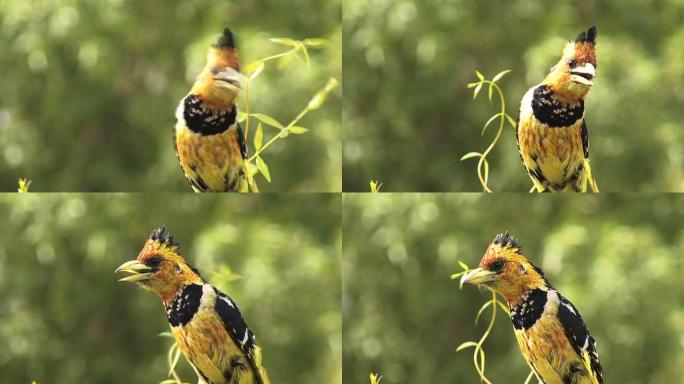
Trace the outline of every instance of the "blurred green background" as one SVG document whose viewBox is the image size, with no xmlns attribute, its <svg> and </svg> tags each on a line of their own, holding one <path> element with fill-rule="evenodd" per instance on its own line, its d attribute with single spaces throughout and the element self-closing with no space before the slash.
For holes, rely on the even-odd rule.
<svg viewBox="0 0 684 384">
<path fill-rule="evenodd" d="M 459 343 L 479 338 L 486 328 L 489 311 L 474 325 L 475 313 L 491 295 L 469 286 L 459 290 L 458 281 L 450 281 L 450 274 L 462 271 L 456 261 L 462 260 L 472 267 L 477 265 L 488 244 L 496 234 L 508 230 L 517 236 L 525 253 L 532 262 L 543 268 L 551 283 L 578 307 L 597 343 L 606 382 L 632 384 L 655 383 L 679 383 L 684 373 L 684 260 L 684 231 L 680 225 L 684 217 L 684 197 L 673 195 L 544 195 L 508 194 L 493 196 L 478 194 L 441 195 L 427 194 L 347 194 L 343 200 L 343 374 L 345 383 L 368 383 L 368 374 L 373 371 L 384 375 L 383 384 L 416 383 L 479 383 L 472 361 L 472 349 L 454 352 Z M 501 311 L 486 347 L 487 376 L 495 383 L 523 383 L 529 371 L 518 349 L 510 320 Z"/>
<path fill-rule="evenodd" d="M 466 84 L 477 80 L 474 73 L 477 68 L 490 79 L 505 68 L 513 71 L 500 81 L 506 95 L 507 112 L 517 119 L 520 100 L 527 89 L 541 82 L 551 67 L 559 60 L 564 43 L 592 25 L 598 25 L 598 71 L 596 83 L 589 95 L 586 117 L 590 135 L 592 167 L 602 191 L 684 191 L 684 136 L 682 107 L 684 101 L 684 3 L 680 0 L 647 1 L 643 0 L 562 1 L 510 0 L 473 1 L 462 0 L 347 0 L 343 11 L 345 95 L 344 120 L 344 191 L 367 191 L 369 179 L 381 179 L 385 191 L 482 191 L 475 172 L 476 160 L 458 161 L 465 153 L 484 150 L 496 131 L 490 127 L 484 138 L 480 136 L 482 125 L 497 111 L 498 105 L 489 106 L 485 91 L 474 101 Z M 509 126 L 491 157 L 491 187 L 496 191 L 528 191 L 531 184 L 517 153 L 514 130 Z"/>
<path fill-rule="evenodd" d="M 176 106 L 189 90 L 196 76 L 203 67 L 207 50 L 227 25 L 236 33 L 243 66 L 289 48 L 267 41 L 273 37 L 329 39 L 330 44 L 323 49 L 310 50 L 312 64 L 308 70 L 303 61 L 295 60 L 282 67 L 272 61 L 250 87 L 250 111 L 268 114 L 284 123 L 291 121 L 330 77 L 341 78 L 341 5 L 339 0 L 247 1 L 92 0 L 26 1 L 0 0 L 0 72 L 3 80 L 0 84 L 0 190 L 15 191 L 18 177 L 31 178 L 33 191 L 191 191 L 178 165 L 172 139 Z M 310 133 L 287 138 L 270 147 L 262 156 L 271 169 L 272 185 L 259 176 L 257 180 L 262 191 L 341 191 L 341 92 L 338 88 L 321 108 L 308 114 L 299 124 L 310 129 Z M 273 128 L 265 128 L 265 140 L 276 132 Z M 249 152 L 254 153 L 251 141 L 254 130 L 249 134 Z"/>
<path fill-rule="evenodd" d="M 132 194 L 68 194 L 42 195 L 0 195 L 0 210 L 4 219 L 0 240 L 0 336 L 2 343 L 0 366 L 4 383 L 29 383 L 35 378 L 40 384 L 79 383 L 160 383 L 168 372 L 166 354 L 173 340 L 157 336 L 169 329 L 163 307 L 156 294 L 117 281 L 113 270 L 123 262 L 135 258 L 152 230 L 164 224 L 175 235 L 183 255 L 200 270 L 204 277 L 235 299 L 263 350 L 264 362 L 273 383 L 341 383 L 340 255 L 341 251 L 340 197 L 323 195 L 295 196 L 196 196 L 189 194 L 166 194 L 155 196 Z M 198 379 L 182 357 L 179 372 L 182 379 L 194 384 Z"/>
</svg>

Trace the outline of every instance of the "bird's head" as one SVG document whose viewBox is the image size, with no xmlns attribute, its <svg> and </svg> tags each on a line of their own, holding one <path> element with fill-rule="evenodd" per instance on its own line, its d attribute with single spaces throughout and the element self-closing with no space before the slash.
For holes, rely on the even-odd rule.
<svg viewBox="0 0 684 384">
<path fill-rule="evenodd" d="M 196 269 L 187 264 L 184 259 L 178 252 L 178 244 L 174 242 L 173 236 L 162 227 L 153 231 L 135 260 L 128 261 L 117 268 L 115 272 L 125 272 L 129 274 L 118 281 L 125 282 L 134 282 L 145 288 L 157 292 L 165 300 L 172 296 L 184 286 L 193 283 L 201 284 L 202 280 Z"/>
<path fill-rule="evenodd" d="M 206 65 L 198 77 L 191 92 L 200 96 L 206 105 L 220 109 L 226 109 L 233 105 L 238 96 L 241 89 L 244 77 L 240 72 L 240 65 L 234 36 L 230 30 L 226 28 L 216 42 L 208 49 Z"/>
<path fill-rule="evenodd" d="M 584 97 L 593 85 L 593 81 L 596 75 L 597 62 L 596 61 L 596 38 L 597 30 L 594 25 L 586 31 L 580 33 L 574 40 L 570 40 L 566 45 L 560 60 L 551 70 L 544 83 L 552 87 L 555 92 L 570 99 L 579 99 Z"/>
<path fill-rule="evenodd" d="M 535 288 L 544 287 L 545 283 L 543 275 L 539 268 L 531 264 L 521 252 L 520 246 L 516 238 L 507 231 L 497 235 L 490 244 L 481 260 L 478 268 L 471 270 L 462 276 L 460 284 L 468 284 L 486 287 L 502 295 L 509 302 L 514 302 L 527 291 Z"/>
</svg>

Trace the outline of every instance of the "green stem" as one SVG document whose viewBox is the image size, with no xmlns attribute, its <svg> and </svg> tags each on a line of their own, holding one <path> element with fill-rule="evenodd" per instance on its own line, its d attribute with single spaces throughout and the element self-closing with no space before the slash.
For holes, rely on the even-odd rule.
<svg viewBox="0 0 684 384">
<path fill-rule="evenodd" d="M 289 128 L 293 126 L 309 111 L 308 104 L 305 109 L 301 111 L 299 115 L 293 120 L 284 128 L 280 130 L 280 132 L 273 137 L 266 143 L 247 160 L 248 163 L 251 162 L 262 153 L 265 149 L 282 136 L 283 132 L 286 132 Z"/>
<path fill-rule="evenodd" d="M 491 193 L 492 191 L 488 186 L 488 174 L 483 176 L 482 168 L 487 156 L 491 151 L 499 140 L 502 133 L 505 122 L 506 117 L 505 108 L 505 101 L 503 93 L 500 87 L 495 83 L 489 80 L 484 80 L 483 83 L 488 84 L 494 87 L 499 95 L 501 106 L 500 117 L 500 121 L 499 128 L 496 135 L 494 139 L 480 157 L 480 159 L 478 162 L 478 176 L 483 187 L 486 192 Z"/>
<path fill-rule="evenodd" d="M 498 310 L 497 300 L 496 293 L 492 292 L 492 297 L 491 301 L 492 309 L 492 315 L 489 323 L 487 328 L 475 347 L 475 351 L 473 357 L 475 367 L 482 381 L 488 384 L 492 384 L 492 382 L 485 376 L 484 372 L 485 368 L 484 353 L 482 346 L 490 334 L 496 319 L 496 314 Z M 478 361 L 478 356 L 480 357 L 479 362 Z"/>
</svg>

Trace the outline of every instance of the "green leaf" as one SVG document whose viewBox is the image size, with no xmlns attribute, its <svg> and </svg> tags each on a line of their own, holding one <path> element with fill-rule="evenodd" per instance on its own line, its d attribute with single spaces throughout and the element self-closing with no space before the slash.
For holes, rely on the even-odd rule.
<svg viewBox="0 0 684 384">
<path fill-rule="evenodd" d="M 482 154 L 478 152 L 470 152 L 462 156 L 460 160 L 462 161 L 468 159 L 476 157 L 480 157 Z"/>
<path fill-rule="evenodd" d="M 263 131 L 262 124 L 261 122 L 257 125 L 257 129 L 253 140 L 255 151 L 259 151 L 262 147 L 263 141 Z"/>
<path fill-rule="evenodd" d="M 258 172 L 258 169 L 255 164 L 251 163 L 253 162 L 248 162 L 247 165 L 247 172 L 252 179 Z"/>
<path fill-rule="evenodd" d="M 510 115 L 506 114 L 505 114 L 507 121 L 510 123 L 513 128 L 517 128 L 517 124 L 516 122 Z"/>
<path fill-rule="evenodd" d="M 473 82 L 475 83 L 471 83 L 467 84 L 467 88 L 473 88 L 477 86 L 477 85 L 481 83 L 479 82 Z"/>
<path fill-rule="evenodd" d="M 293 126 L 289 128 L 288 131 L 293 134 L 303 134 L 309 131 L 309 130 L 310 129 L 299 126 Z"/>
<path fill-rule="evenodd" d="M 489 85 L 488 94 L 488 98 L 490 105 L 492 101 L 493 91 L 493 83 L 490 83 Z"/>
<path fill-rule="evenodd" d="M 310 101 L 308 104 L 308 108 L 309 110 L 313 110 L 317 109 L 322 105 L 326 98 L 326 93 L 324 92 L 318 92 Z"/>
<path fill-rule="evenodd" d="M 510 72 L 512 71 L 510 70 L 506 70 L 502 71 L 493 77 L 492 82 L 495 82 L 499 80 L 505 75 Z"/>
<path fill-rule="evenodd" d="M 466 271 L 461 271 L 463 272 L 456 273 L 451 275 L 450 278 L 453 280 L 457 279 L 462 275 L 466 273 Z"/>
<path fill-rule="evenodd" d="M 464 262 L 459 260 L 458 263 L 461 268 L 465 271 L 471 270 L 470 269 Z"/>
<path fill-rule="evenodd" d="M 301 49 L 303 55 L 305 59 L 305 64 L 306 62 L 307 67 L 310 67 L 310 59 L 306 45 L 302 44 L 298 44 L 298 45 Z"/>
<path fill-rule="evenodd" d="M 252 70 L 247 72 L 248 74 L 248 79 L 251 80 L 255 79 L 263 70 L 265 66 L 264 62 L 258 62 L 257 66 L 253 69 Z"/>
<path fill-rule="evenodd" d="M 243 122 L 247 119 L 248 115 L 247 113 L 240 111 L 238 111 L 238 122 L 242 123 Z"/>
<path fill-rule="evenodd" d="M 260 172 L 269 183 L 271 182 L 271 179 L 269 170 L 267 164 L 263 161 L 261 157 L 257 157 L 256 159 L 256 163 L 257 167 Z"/>
<path fill-rule="evenodd" d="M 485 78 L 483 74 L 478 71 L 480 70 L 476 70 L 476 76 L 480 79 L 478 80 L 483 81 Z"/>
<path fill-rule="evenodd" d="M 313 48 L 317 48 L 329 45 L 329 41 L 327 39 L 319 38 L 309 38 L 311 39 L 306 39 L 302 42 L 306 45 Z"/>
<path fill-rule="evenodd" d="M 295 47 L 299 44 L 301 44 L 297 41 L 289 38 L 270 38 L 269 41 L 279 44 L 287 46 Z"/>
<path fill-rule="evenodd" d="M 473 99 L 475 99 L 479 93 L 483 85 L 483 83 L 479 83 L 475 88 L 473 96 Z"/>
<path fill-rule="evenodd" d="M 254 113 L 250 115 L 256 118 L 262 122 L 268 125 L 276 128 L 283 129 L 284 127 L 283 125 L 273 118 L 267 115 L 259 113 Z"/>
<path fill-rule="evenodd" d="M 472 341 L 467 341 L 462 343 L 456 348 L 456 352 L 460 351 L 464 349 L 477 346 L 477 343 Z"/>
</svg>

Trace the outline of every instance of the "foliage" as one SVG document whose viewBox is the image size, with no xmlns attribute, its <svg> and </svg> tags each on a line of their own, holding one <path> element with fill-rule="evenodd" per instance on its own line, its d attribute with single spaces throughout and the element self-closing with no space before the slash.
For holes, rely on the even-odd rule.
<svg viewBox="0 0 684 384">
<path fill-rule="evenodd" d="M 379 192 L 381 187 L 382 187 L 382 183 L 378 181 L 371 180 L 369 184 L 370 184 L 370 189 L 372 193 L 377 193 Z"/>
<path fill-rule="evenodd" d="M 684 27 L 679 16 L 684 12 L 684 3 L 678 0 L 665 0 L 646 11 L 641 0 L 625 0 L 540 2 L 527 0 L 505 0 L 473 1 L 349 0 L 344 3 L 343 24 L 344 117 L 343 186 L 345 191 L 368 191 L 368 180 L 378 176 L 395 191 L 483 191 L 479 178 L 473 177 L 472 163 L 458 161 L 464 154 L 482 147 L 483 140 L 477 128 L 492 114 L 487 103 L 472 103 L 472 90 L 465 87 L 476 69 L 493 75 L 504 67 L 513 71 L 505 77 L 506 111 L 516 119 L 520 101 L 527 90 L 540 82 L 560 57 L 565 42 L 593 24 L 598 26 L 597 45 L 598 73 L 586 104 L 586 118 L 590 139 L 592 172 L 604 192 L 630 191 L 635 192 L 684 191 L 684 131 L 681 119 L 681 107 L 684 102 Z M 489 155 L 490 188 L 497 191 L 528 191 L 531 182 L 520 162 L 513 130 L 505 129 L 493 153 Z"/>
<path fill-rule="evenodd" d="M 29 188 L 31 183 L 31 180 L 24 178 L 20 178 L 18 181 L 18 188 L 17 192 L 24 193 L 29 192 Z"/>
<path fill-rule="evenodd" d="M 128 284 L 118 283 L 113 273 L 117 265 L 136 257 L 152 229 L 165 225 L 174 235 L 184 256 L 200 270 L 202 276 L 235 300 L 263 350 L 264 364 L 273 382 L 302 384 L 341 383 L 341 293 L 339 257 L 342 248 L 339 217 L 341 197 L 334 195 L 226 195 L 162 194 L 30 194 L 6 194 L 0 197 L 0 210 L 6 219 L 0 237 L 0 306 L 8 310 L 0 312 L 0 338 L 3 342 L 0 366 L 4 381 L 11 383 L 29 383 L 34 379 L 41 383 L 159 383 L 174 369 L 168 380 L 196 383 L 196 375 L 184 358 L 169 350 L 171 340 L 158 334 L 169 330 L 163 307 L 155 294 Z"/>
<path fill-rule="evenodd" d="M 461 260 L 470 265 L 477 264 L 493 236 L 506 230 L 516 235 L 530 261 L 542 268 L 553 285 L 576 305 L 596 341 L 606 381 L 629 384 L 679 382 L 684 372 L 684 350 L 680 341 L 684 332 L 684 309 L 675 303 L 684 302 L 684 281 L 678 277 L 684 272 L 684 231 L 680 225 L 684 215 L 684 197 L 679 195 L 605 194 L 433 194 L 362 193 L 345 195 L 343 210 L 343 372 L 345 382 L 367 382 L 370 368 L 383 374 L 383 384 L 424 382 L 435 383 L 475 383 L 481 380 L 470 353 L 453 353 L 460 341 L 479 341 L 489 324 L 494 306 L 490 304 L 481 314 L 476 328 L 472 325 L 479 308 L 494 297 L 480 295 L 475 288 L 457 292 L 448 275 Z M 493 383 L 522 382 L 530 371 L 519 350 L 510 321 L 497 306 L 499 311 L 483 346 L 486 353 L 486 377 Z"/>
<path fill-rule="evenodd" d="M 172 140 L 176 109 L 205 63 L 207 49 L 226 26 L 235 32 L 241 60 L 245 68 L 259 59 L 279 54 L 276 50 L 291 40 L 276 39 L 275 44 L 268 41 L 270 36 L 291 36 L 307 47 L 268 61 L 249 91 L 250 112 L 266 113 L 278 121 L 288 121 L 306 106 L 315 92 L 331 78 L 341 79 L 341 2 L 337 0 L 300 0 L 297 7 L 308 12 L 292 12 L 292 5 L 275 0 L 260 1 L 258 6 L 247 0 L 211 1 L 150 0 L 142 2 L 110 1 L 96 4 L 87 0 L 22 2 L 0 0 L 0 45 L 7 48 L 0 58 L 0 68 L 5 78 L 0 87 L 0 190 L 15 191 L 17 178 L 27 174 L 39 182 L 31 191 L 171 191 L 188 192 L 189 187 L 179 168 Z M 297 124 L 312 130 L 285 143 L 280 140 L 270 146 L 265 157 L 273 181 L 260 186 L 263 191 L 341 191 L 341 92 L 334 90 L 315 113 L 309 113 Z M 248 143 L 251 156 L 255 126 L 251 126 Z M 303 39 L 308 36 L 319 36 L 327 42 L 317 39 Z"/>
<path fill-rule="evenodd" d="M 279 63 L 290 63 L 293 57 L 300 59 L 309 69 L 310 65 L 309 47 L 317 48 L 330 44 L 327 40 L 319 38 L 300 41 L 287 38 L 270 38 L 272 42 L 291 47 L 289 50 L 255 61 L 246 67 L 247 79 L 244 93 L 246 112 L 241 112 L 238 120 L 245 123 L 245 138 L 248 139 L 251 118 L 255 118 L 259 121 L 253 141 L 254 154 L 246 160 L 246 165 L 249 171 L 248 176 L 251 189 L 256 192 L 258 188 L 253 178 L 259 172 L 270 184 L 271 178 L 269 169 L 261 155 L 266 149 L 277 140 L 286 138 L 290 134 L 299 135 L 307 133 L 310 129 L 296 125 L 308 112 L 318 109 L 325 101 L 329 93 L 337 88 L 338 84 L 336 79 L 330 78 L 325 87 L 317 92 L 302 111 L 291 121 L 285 125 L 281 124 L 278 120 L 264 113 L 250 113 L 249 102 L 249 93 L 250 83 L 263 71 L 266 62 L 278 59 Z M 263 129 L 262 123 L 279 131 L 270 140 L 263 144 Z"/>
<path fill-rule="evenodd" d="M 370 376 L 370 383 L 373 384 L 379 384 L 382 378 L 382 376 L 374 373 L 371 373 Z"/>
<path fill-rule="evenodd" d="M 484 85 L 488 85 L 488 99 L 490 104 L 492 104 L 493 90 L 496 90 L 500 104 L 500 111 L 494 115 L 485 123 L 481 133 L 483 135 L 490 124 L 498 119 L 499 121 L 499 126 L 495 136 L 489 145 L 482 153 L 478 152 L 470 152 L 461 157 L 461 161 L 472 158 L 478 158 L 477 171 L 478 177 L 485 192 L 492 192 L 488 185 L 489 175 L 489 164 L 487 157 L 494 148 L 499 140 L 503 131 L 506 121 L 515 129 L 516 127 L 516 122 L 506 111 L 506 107 L 504 94 L 501 88 L 496 82 L 511 71 L 505 70 L 495 75 L 491 80 L 487 80 L 479 71 L 475 71 L 479 81 L 468 84 L 468 88 L 474 88 L 473 97 L 475 99 Z"/>
</svg>

